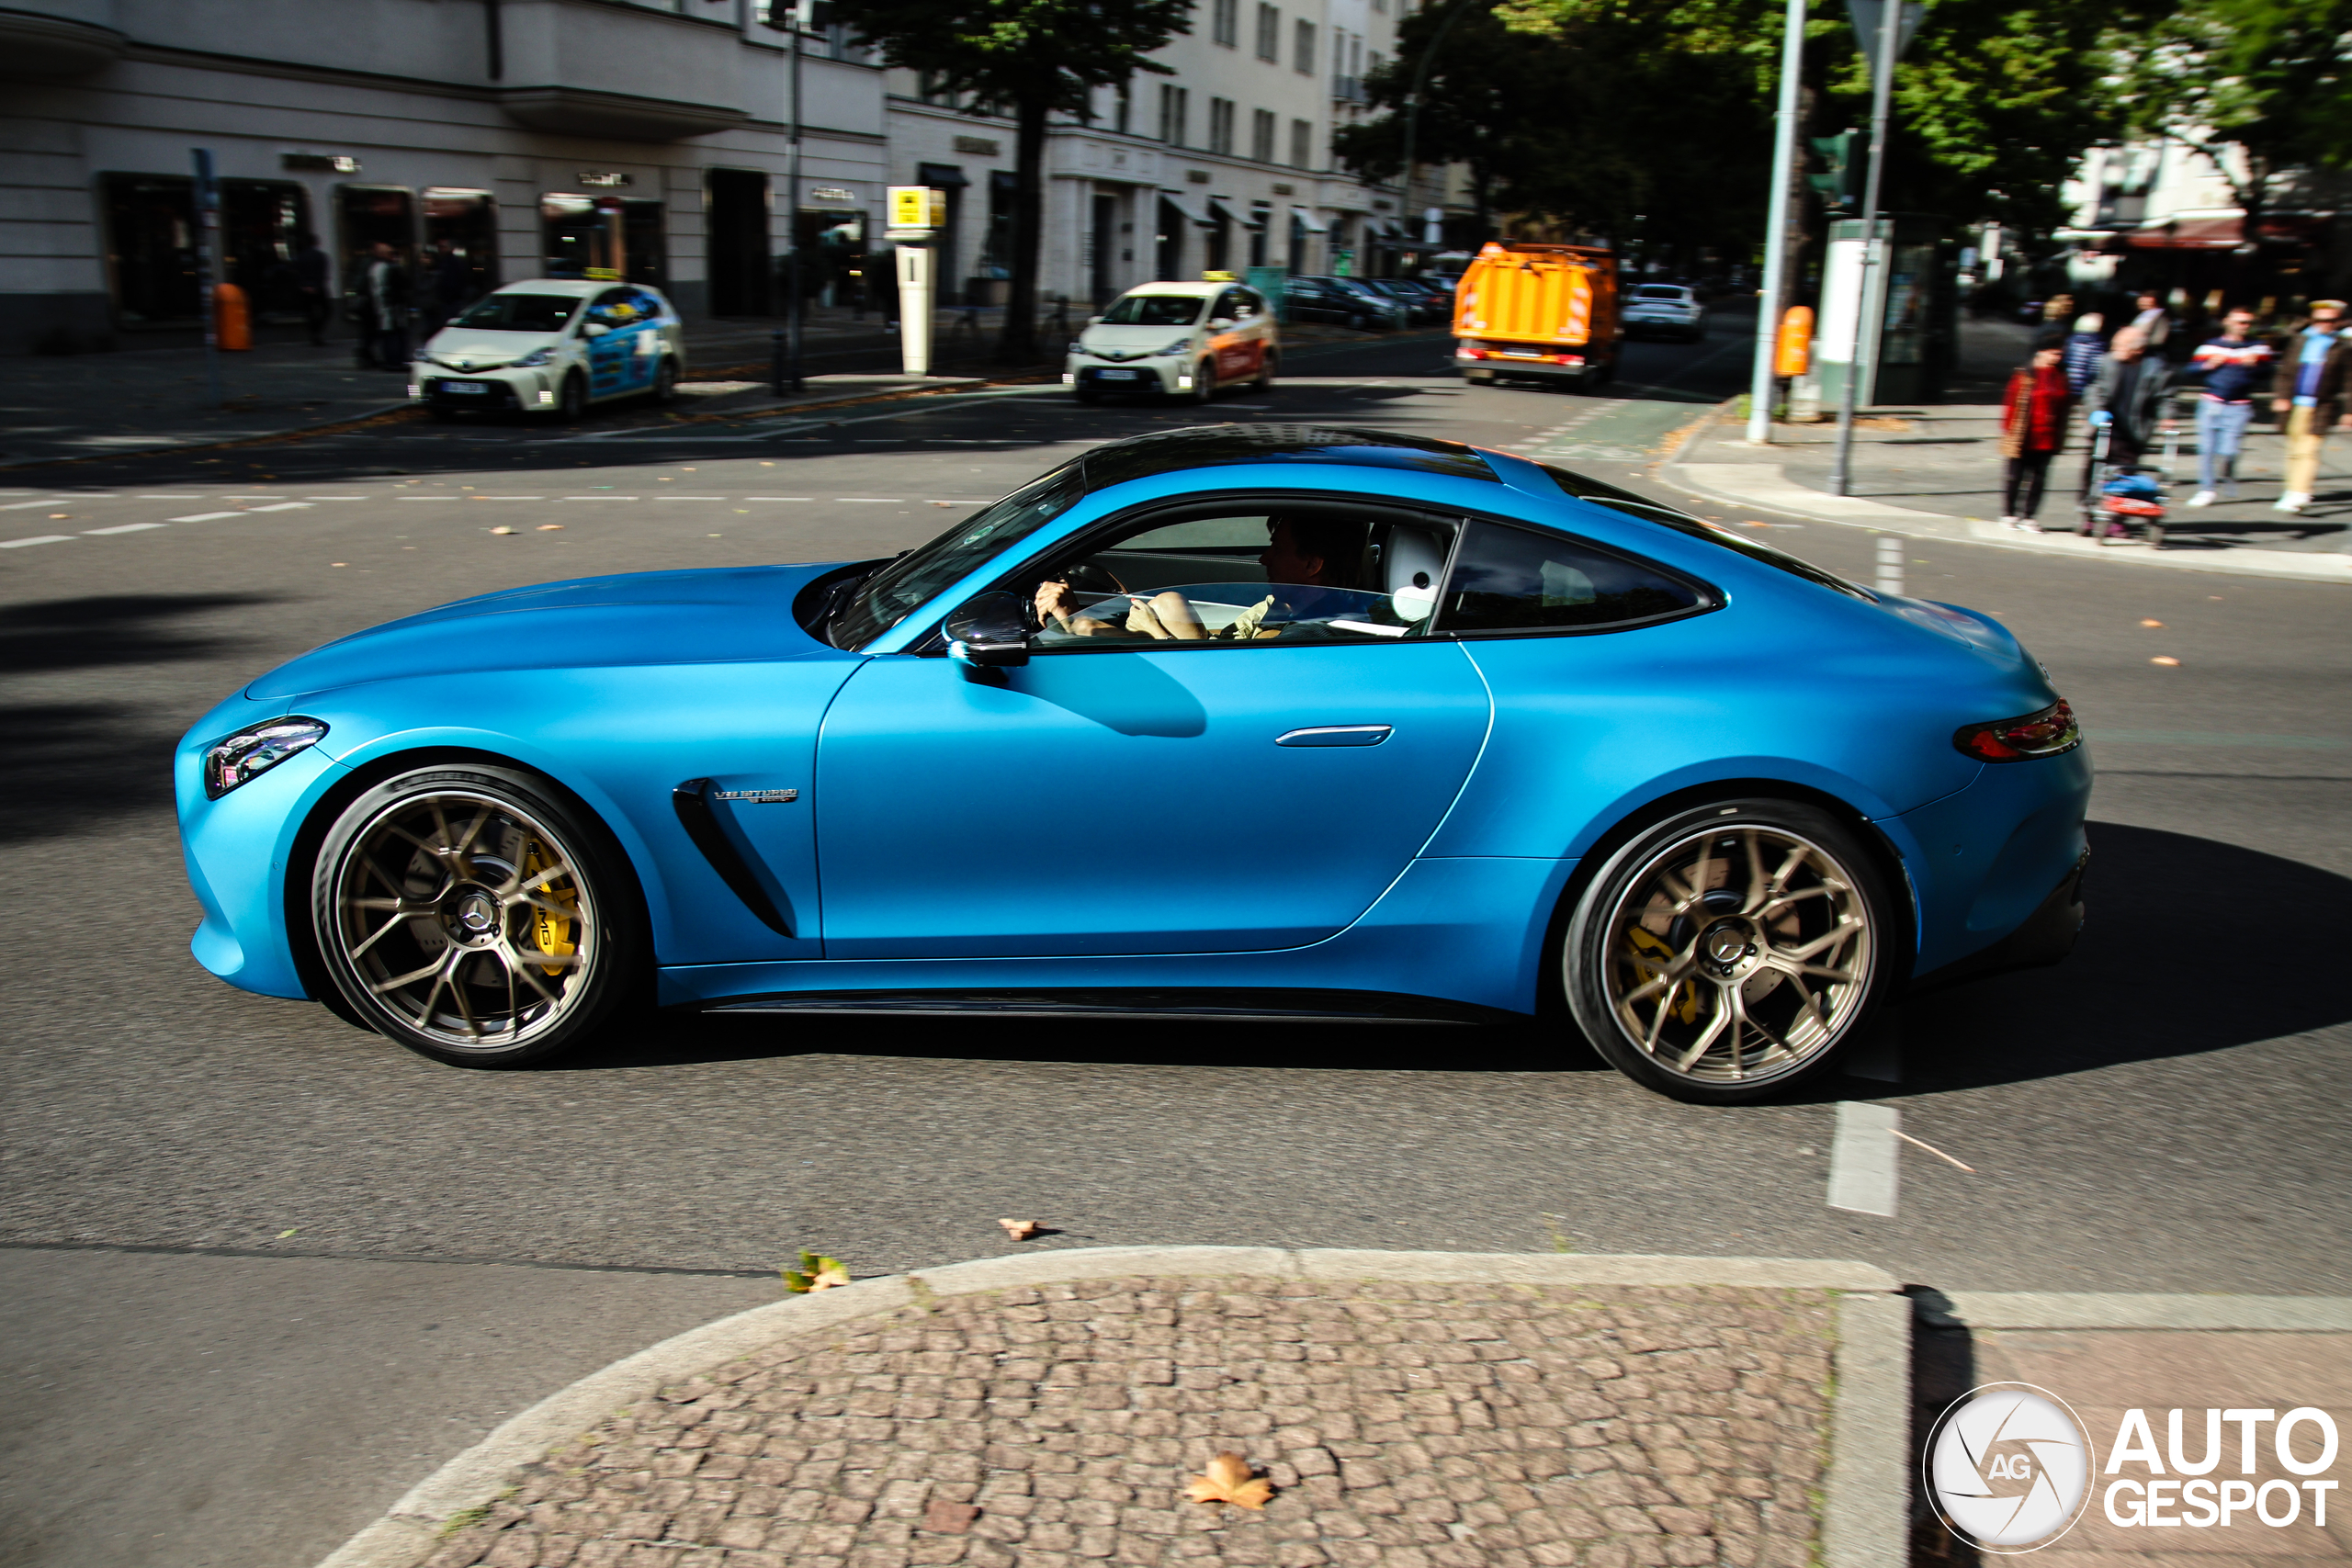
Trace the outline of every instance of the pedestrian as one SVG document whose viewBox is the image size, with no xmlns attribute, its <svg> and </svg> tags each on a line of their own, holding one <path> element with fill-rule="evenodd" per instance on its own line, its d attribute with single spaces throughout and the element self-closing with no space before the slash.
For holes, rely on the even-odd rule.
<svg viewBox="0 0 2352 1568">
<path fill-rule="evenodd" d="M 2086 313 L 2075 319 L 2073 333 L 2066 338 L 2064 348 L 2063 365 L 2070 394 L 2079 400 L 2089 383 L 2106 349 L 2103 317 L 2098 313 Z"/>
<path fill-rule="evenodd" d="M 2286 464 L 2283 492 L 2274 505 L 2278 512 L 2298 513 L 2313 500 L 2324 438 L 2343 414 L 2346 344 L 2341 330 L 2346 308 L 2344 301 L 2329 299 L 2312 302 L 2307 325 L 2290 337 L 2279 352 L 2274 391 L 2283 386 L 2283 395 L 2274 395 L 2273 410 L 2285 415 Z"/>
<path fill-rule="evenodd" d="M 2090 427 L 2107 432 L 2107 449 L 2103 460 L 2098 454 L 2097 442 L 2084 467 L 2079 495 L 2088 497 L 2101 460 L 2112 468 L 2136 468 L 2158 432 L 2173 374 L 2171 367 L 2147 354 L 2147 342 L 2135 327 L 2119 330 L 2082 400 Z"/>
<path fill-rule="evenodd" d="M 2206 507 L 2219 499 L 2233 501 L 2238 497 L 2233 466 L 2255 410 L 2255 387 L 2271 379 L 2276 355 L 2271 345 L 2251 336 L 2255 319 L 2252 310 L 2240 306 L 2224 312 L 2222 333 L 2199 344 L 2190 361 L 2190 372 L 2202 377 L 2202 388 L 2196 409 L 2196 433 L 2199 449 L 2199 489 L 2187 503 L 2189 507 Z"/>
<path fill-rule="evenodd" d="M 2130 326 L 2142 333 L 2148 352 L 2161 351 L 2169 334 L 2171 322 L 2162 298 L 2155 290 L 2143 290 L 2135 298 L 2134 315 Z"/>
<path fill-rule="evenodd" d="M 312 346 L 324 345 L 323 330 L 333 310 L 329 291 L 330 262 L 314 233 L 305 232 L 299 235 L 296 253 L 290 265 L 301 312 L 307 326 Z"/>
<path fill-rule="evenodd" d="M 447 234 L 435 241 L 435 253 L 426 265 L 424 288 L 426 336 L 437 332 L 464 308 L 472 288 L 471 265 Z"/>
<path fill-rule="evenodd" d="M 2064 446 L 2074 400 L 2062 364 L 2063 344 L 2054 333 L 2045 333 L 2039 339 L 2028 363 L 2012 372 L 2003 400 L 2000 449 L 2003 459 L 2004 525 L 2030 533 L 2042 531 L 2035 519 L 2052 462 Z"/>
<path fill-rule="evenodd" d="M 367 333 L 367 351 L 370 362 L 379 368 L 404 371 L 409 367 L 407 329 L 413 291 L 409 275 L 391 243 L 376 241 L 363 274 L 361 301 Z"/>
<path fill-rule="evenodd" d="M 2045 301 L 2041 309 L 2042 331 L 2056 328 L 2063 329 L 2063 325 L 2075 311 L 2075 301 L 2072 293 L 2061 292 Z"/>
</svg>

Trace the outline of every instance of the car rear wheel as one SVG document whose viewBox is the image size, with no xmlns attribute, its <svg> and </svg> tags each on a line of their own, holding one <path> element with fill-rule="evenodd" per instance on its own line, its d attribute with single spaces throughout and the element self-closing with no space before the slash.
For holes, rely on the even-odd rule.
<svg viewBox="0 0 2352 1568">
<path fill-rule="evenodd" d="M 584 417 L 587 405 L 586 381 L 575 369 L 565 376 L 559 394 L 558 419 L 564 423 L 575 423 Z"/>
<path fill-rule="evenodd" d="M 654 404 L 666 406 L 675 402 L 678 378 L 675 359 L 665 354 L 658 363 L 650 391 L 650 400 Z"/>
<path fill-rule="evenodd" d="M 1564 989 L 1575 1021 L 1603 1056 L 1635 1081 L 1685 1101 L 1724 1104 L 1759 1099 L 1824 1073 L 1860 1032 L 1878 998 L 1892 943 L 1882 877 L 1855 835 L 1829 814 L 1802 802 L 1736 798 L 1685 811 L 1642 832 L 1611 857 L 1589 886 L 1568 925 L 1561 953 Z"/>
<path fill-rule="evenodd" d="M 534 775 L 507 768 L 440 767 L 417 770 L 375 785 L 347 807 L 326 835 L 312 870 L 312 931 L 323 966 L 349 1010 L 368 1026 L 417 1052 L 452 1065 L 505 1068 L 545 1061 L 574 1047 L 638 987 L 643 949 L 636 886 L 616 850 Z"/>
</svg>

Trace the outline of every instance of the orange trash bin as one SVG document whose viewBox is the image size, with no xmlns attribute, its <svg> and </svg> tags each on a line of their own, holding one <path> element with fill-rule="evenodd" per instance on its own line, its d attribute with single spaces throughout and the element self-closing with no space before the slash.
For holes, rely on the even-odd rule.
<svg viewBox="0 0 2352 1568">
<path fill-rule="evenodd" d="M 225 283 L 215 286 L 214 292 L 215 336 L 217 346 L 223 350 L 246 351 L 252 348 L 250 309 L 245 292 L 236 285 Z"/>
</svg>

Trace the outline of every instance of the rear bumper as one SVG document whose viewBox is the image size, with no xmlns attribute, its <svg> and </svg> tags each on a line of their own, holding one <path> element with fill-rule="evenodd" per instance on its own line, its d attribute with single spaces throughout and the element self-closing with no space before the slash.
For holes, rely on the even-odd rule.
<svg viewBox="0 0 2352 1568">
<path fill-rule="evenodd" d="M 1580 380 L 1597 369 L 1602 358 L 1587 349 L 1568 350 L 1531 344 L 1524 347 L 1489 348 L 1476 354 L 1458 346 L 1453 357 L 1464 378 L 1480 382 L 1504 377 Z"/>
<path fill-rule="evenodd" d="M 2014 931 L 1991 945 L 1946 966 L 1914 979 L 1911 987 L 1914 994 L 2012 970 L 2056 965 L 2072 953 L 2086 916 L 2081 889 L 2091 854 L 2086 847 L 2065 876 Z"/>
</svg>

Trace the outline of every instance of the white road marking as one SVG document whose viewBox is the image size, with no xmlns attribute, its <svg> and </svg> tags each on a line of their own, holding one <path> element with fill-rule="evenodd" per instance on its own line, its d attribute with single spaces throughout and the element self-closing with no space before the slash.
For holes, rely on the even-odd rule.
<svg viewBox="0 0 2352 1568">
<path fill-rule="evenodd" d="M 0 541 L 0 549 L 24 547 L 55 542 L 70 542 L 72 536 L 51 535 L 24 537 L 9 540 Z"/>
<path fill-rule="evenodd" d="M 1841 1101 L 1838 1106 L 1826 1201 L 1829 1207 L 1858 1213 L 1892 1216 L 1896 1213 L 1899 1110 L 1872 1102 Z"/>
<path fill-rule="evenodd" d="M 196 493 L 169 493 L 159 492 L 140 494 L 136 499 L 153 500 L 198 500 L 207 499 L 203 495 Z"/>
<path fill-rule="evenodd" d="M 808 497 L 748 496 L 741 499 L 755 502 L 811 502 L 813 498 Z"/>
<path fill-rule="evenodd" d="M 466 498 L 480 501 L 542 501 L 548 498 L 538 495 L 494 495 L 476 494 Z"/>
<path fill-rule="evenodd" d="M 87 536 L 105 536 L 124 534 L 164 527 L 165 524 L 151 522 L 141 522 L 83 531 Z"/>
<path fill-rule="evenodd" d="M 174 523 L 192 523 L 241 516 L 245 513 L 241 510 L 232 510 L 186 515 L 168 519 Z"/>
<path fill-rule="evenodd" d="M 368 495 L 340 494 L 342 495 L 311 495 L 302 498 L 309 502 L 360 502 L 373 498 Z"/>
<path fill-rule="evenodd" d="M 640 498 L 631 495 L 573 495 L 558 498 L 566 502 L 588 502 L 604 501 L 636 502 Z"/>
<path fill-rule="evenodd" d="M 725 501 L 731 498 L 726 496 L 683 494 L 664 494 L 654 497 L 655 501 Z"/>
<path fill-rule="evenodd" d="M 64 501 L 34 500 L 0 505 L 0 512 L 28 509 L 56 504 L 62 504 Z"/>
<path fill-rule="evenodd" d="M 831 499 L 840 502 L 861 502 L 905 504 L 901 498 L 840 497 Z"/>
<path fill-rule="evenodd" d="M 256 507 L 249 509 L 254 513 L 270 513 L 310 508 L 311 502 L 297 501 L 281 502 L 272 505 Z"/>
</svg>

